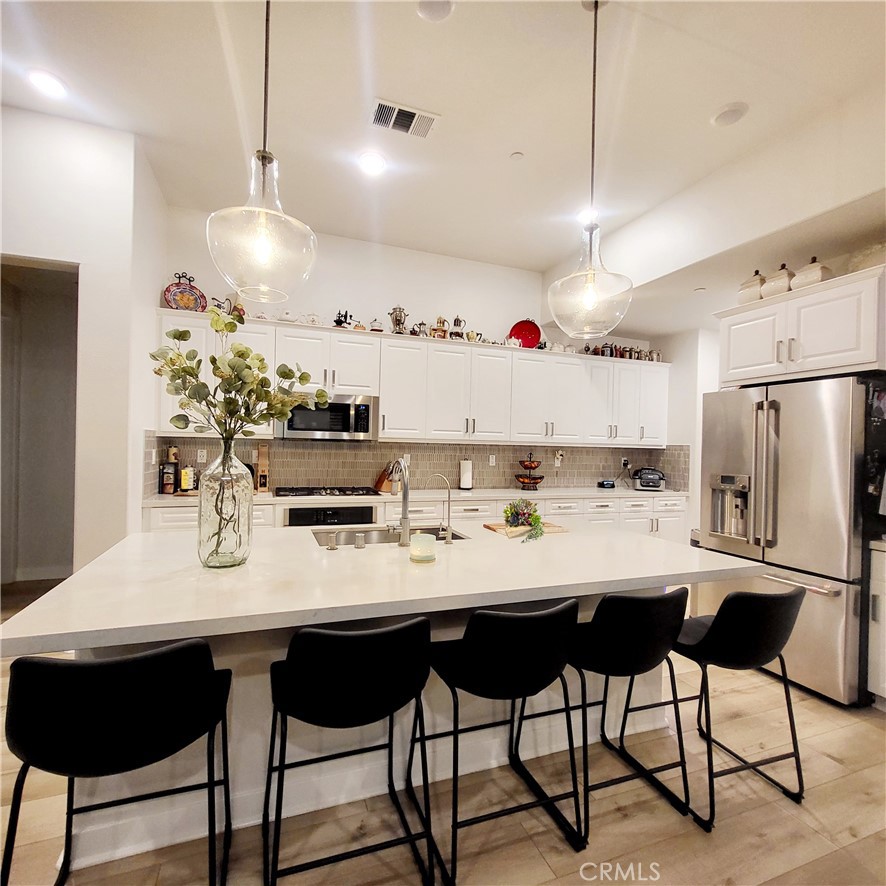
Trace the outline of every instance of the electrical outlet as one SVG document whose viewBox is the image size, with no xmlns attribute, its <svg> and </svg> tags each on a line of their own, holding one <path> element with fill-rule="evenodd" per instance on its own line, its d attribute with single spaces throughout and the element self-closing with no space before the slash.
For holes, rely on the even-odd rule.
<svg viewBox="0 0 886 886">
<path fill-rule="evenodd" d="M 155 465 L 156 463 L 156 449 L 152 449 L 151 452 L 151 465 Z"/>
<path fill-rule="evenodd" d="M 496 462 L 496 457 L 494 454 L 490 454 L 488 458 L 488 462 L 489 466 L 495 466 Z"/>
<path fill-rule="evenodd" d="M 410 465 L 411 455 L 410 453 L 405 453 L 403 457 L 406 464 L 408 466 Z"/>
<path fill-rule="evenodd" d="M 197 452 L 196 460 L 198 464 L 205 464 L 207 460 L 207 449 L 198 449 Z"/>
<path fill-rule="evenodd" d="M 258 449 L 252 449 L 252 463 L 255 464 L 258 462 Z"/>
<path fill-rule="evenodd" d="M 621 464 L 622 468 L 626 468 L 630 467 L 629 459 L 625 457 L 622 457 L 621 462 Z"/>
</svg>

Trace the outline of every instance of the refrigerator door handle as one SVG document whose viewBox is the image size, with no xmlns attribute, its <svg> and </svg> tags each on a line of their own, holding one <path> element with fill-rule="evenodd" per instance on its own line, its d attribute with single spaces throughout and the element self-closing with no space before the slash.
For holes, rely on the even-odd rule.
<svg viewBox="0 0 886 886">
<path fill-rule="evenodd" d="M 758 544 L 759 537 L 756 532 L 756 516 L 757 512 L 756 503 L 759 476 L 758 465 L 758 418 L 760 403 L 754 403 L 753 408 L 752 435 L 752 448 L 751 461 L 752 473 L 750 482 L 747 525 L 748 529 L 747 542 L 752 545 Z"/>
<path fill-rule="evenodd" d="M 774 539 L 773 535 L 774 521 L 772 511 L 774 502 L 772 453 L 771 448 L 770 432 L 772 428 L 772 417 L 778 408 L 775 401 L 766 400 L 761 402 L 761 408 L 764 417 L 763 426 L 764 436 L 762 450 L 762 487 L 763 491 L 762 502 L 761 535 L 761 544 L 764 548 L 773 546 Z"/>
<path fill-rule="evenodd" d="M 817 586 L 794 581 L 770 574 L 765 574 L 761 577 L 768 581 L 776 582 L 782 584 L 792 587 L 802 587 L 807 591 L 820 596 L 835 598 L 842 596 L 842 590 L 839 588 L 824 588 Z"/>
</svg>

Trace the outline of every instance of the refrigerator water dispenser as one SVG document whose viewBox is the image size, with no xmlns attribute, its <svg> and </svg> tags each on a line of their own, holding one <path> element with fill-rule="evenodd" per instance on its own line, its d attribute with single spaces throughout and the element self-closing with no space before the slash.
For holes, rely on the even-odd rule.
<svg viewBox="0 0 886 886">
<path fill-rule="evenodd" d="M 747 539 L 748 532 L 747 513 L 749 486 L 749 475 L 737 475 L 714 474 L 711 478 L 711 532 L 732 538 Z"/>
</svg>

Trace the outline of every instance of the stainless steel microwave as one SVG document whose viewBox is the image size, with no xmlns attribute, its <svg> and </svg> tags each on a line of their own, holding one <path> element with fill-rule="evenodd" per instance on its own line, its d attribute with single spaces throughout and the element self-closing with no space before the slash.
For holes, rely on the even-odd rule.
<svg viewBox="0 0 886 886">
<path fill-rule="evenodd" d="M 278 429 L 282 427 L 282 434 L 277 434 L 285 439 L 341 441 L 374 441 L 378 439 L 378 428 L 379 420 L 378 397 L 340 395 L 332 397 L 326 409 L 317 408 L 297 407 L 293 409 L 288 420 L 279 424 Z"/>
</svg>

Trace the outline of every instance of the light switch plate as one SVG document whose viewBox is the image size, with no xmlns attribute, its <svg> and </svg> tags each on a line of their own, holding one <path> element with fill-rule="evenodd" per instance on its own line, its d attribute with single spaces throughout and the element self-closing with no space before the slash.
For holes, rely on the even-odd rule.
<svg viewBox="0 0 886 886">
<path fill-rule="evenodd" d="M 494 454 L 490 454 L 492 455 L 489 455 L 489 466 L 495 466 L 496 462 L 496 457 Z"/>
<path fill-rule="evenodd" d="M 156 449 L 151 449 L 151 465 L 155 465 L 156 463 Z"/>
<path fill-rule="evenodd" d="M 258 449 L 253 449 L 252 452 L 252 463 L 254 464 L 258 462 Z"/>
<path fill-rule="evenodd" d="M 205 464 L 207 460 L 207 450 L 203 449 L 198 449 L 197 452 L 196 460 L 198 464 Z"/>
</svg>

